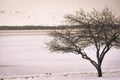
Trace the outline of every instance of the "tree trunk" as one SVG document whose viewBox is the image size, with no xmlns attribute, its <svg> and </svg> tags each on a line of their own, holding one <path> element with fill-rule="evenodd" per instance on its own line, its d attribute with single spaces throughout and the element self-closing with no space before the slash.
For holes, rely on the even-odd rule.
<svg viewBox="0 0 120 80">
<path fill-rule="evenodd" d="M 102 77 L 102 72 L 101 65 L 98 69 L 97 67 L 98 77 Z"/>
</svg>

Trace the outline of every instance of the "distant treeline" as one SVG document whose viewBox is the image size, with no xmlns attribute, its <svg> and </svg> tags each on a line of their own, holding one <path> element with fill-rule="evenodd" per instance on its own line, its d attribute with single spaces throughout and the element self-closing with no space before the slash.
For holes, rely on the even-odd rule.
<svg viewBox="0 0 120 80">
<path fill-rule="evenodd" d="M 75 25 L 73 26 L 63 25 L 61 26 L 0 26 L 0 30 L 44 30 L 49 29 L 49 30 L 62 29 L 75 28 L 73 29 L 78 28 L 83 27 L 81 26 Z"/>
<path fill-rule="evenodd" d="M 47 30 L 45 29 L 53 30 L 60 29 L 58 30 L 62 29 L 60 30 L 65 29 L 72 29 L 83 28 L 83 26 L 81 25 L 70 25 L 72 26 L 68 25 L 62 25 L 58 26 L 0 26 L 0 30 Z M 114 25 L 115 28 L 119 28 L 120 30 L 120 25 Z"/>
</svg>

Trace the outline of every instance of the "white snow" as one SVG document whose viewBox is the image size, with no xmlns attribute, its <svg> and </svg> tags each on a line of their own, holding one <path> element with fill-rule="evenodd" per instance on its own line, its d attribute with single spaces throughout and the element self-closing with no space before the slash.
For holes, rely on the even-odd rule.
<svg viewBox="0 0 120 80">
<path fill-rule="evenodd" d="M 97 73 L 92 71 L 93 72 L 73 72 L 59 73 L 47 73 L 41 74 L 27 75 L 16 75 L 8 76 L 0 75 L 0 80 L 95 80 L 93 79 L 98 80 L 119 80 L 120 78 L 120 70 L 118 69 L 119 70 L 115 70 L 107 71 L 103 72 L 103 77 L 97 77 Z"/>
<path fill-rule="evenodd" d="M 45 48 L 44 43 L 45 41 L 49 40 L 49 37 L 44 35 L 8 35 L 4 36 L 0 36 L 0 80 L 95 80 L 119 80 L 120 78 L 120 59 L 119 57 L 120 49 L 118 49 L 112 48 L 111 51 L 109 51 L 104 60 L 103 63 L 102 67 L 103 71 L 103 76 L 102 78 L 98 78 L 95 69 L 89 62 L 90 61 L 83 60 L 80 55 L 70 54 L 49 54 L 49 51 Z M 88 54 L 93 57 L 94 57 L 94 50 L 88 49 L 87 50 Z M 39 65 L 37 66 L 32 66 L 34 65 Z"/>
</svg>

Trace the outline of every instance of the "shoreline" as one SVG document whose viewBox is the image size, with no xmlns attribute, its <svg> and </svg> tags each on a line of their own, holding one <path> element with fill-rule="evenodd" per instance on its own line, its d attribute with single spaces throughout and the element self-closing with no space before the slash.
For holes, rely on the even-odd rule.
<svg viewBox="0 0 120 80">
<path fill-rule="evenodd" d="M 58 30 L 53 29 L 55 30 L 48 29 L 44 29 L 46 30 L 0 30 L 0 36 L 3 35 L 49 35 L 51 32 L 56 31 L 62 31 L 58 29 Z M 72 33 L 73 33 L 79 30 L 75 29 L 73 29 L 72 31 L 71 29 Z M 61 30 L 64 31 L 64 30 L 65 29 Z"/>
<path fill-rule="evenodd" d="M 0 36 L 3 35 L 3 36 L 6 35 L 47 35 L 54 30 L 0 30 Z"/>
</svg>

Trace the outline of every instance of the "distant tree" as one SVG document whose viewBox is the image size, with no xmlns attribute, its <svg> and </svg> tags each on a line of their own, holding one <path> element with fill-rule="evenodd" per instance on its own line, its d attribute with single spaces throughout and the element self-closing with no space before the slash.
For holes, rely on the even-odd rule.
<svg viewBox="0 0 120 80">
<path fill-rule="evenodd" d="M 81 27 L 82 25 L 82 28 L 78 29 L 78 28 L 73 30 L 71 29 L 59 30 L 54 31 L 49 35 L 53 37 L 53 38 L 54 39 L 47 43 L 47 46 L 48 44 L 50 50 L 54 52 L 62 52 L 66 53 L 71 52 L 76 54 L 80 54 L 82 57 L 83 58 L 91 62 L 91 63 L 96 69 L 98 73 L 98 77 L 102 77 L 102 70 L 101 68 L 102 62 L 107 52 L 113 47 L 119 48 L 120 46 L 120 19 L 114 15 L 113 15 L 112 11 L 109 10 L 109 8 L 105 8 L 101 11 L 94 9 L 90 12 L 86 12 L 83 10 L 76 11 L 75 14 L 69 14 L 65 15 L 65 20 L 71 24 L 72 25 L 79 25 Z M 95 50 L 96 56 L 97 61 L 90 58 L 84 50 L 87 46 L 88 48 L 90 46 L 94 46 Z"/>
</svg>

